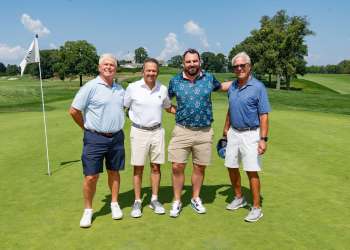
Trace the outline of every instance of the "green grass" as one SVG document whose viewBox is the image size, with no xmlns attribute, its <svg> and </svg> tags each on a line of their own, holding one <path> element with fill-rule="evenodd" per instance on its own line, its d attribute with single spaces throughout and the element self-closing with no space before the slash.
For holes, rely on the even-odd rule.
<svg viewBox="0 0 350 250">
<path fill-rule="evenodd" d="M 90 229 L 79 229 L 79 221 L 83 207 L 81 190 L 82 172 L 80 158 L 82 143 L 82 133 L 69 116 L 67 111 L 77 87 L 58 82 L 52 82 L 55 91 L 49 92 L 50 80 L 44 85 L 50 109 L 47 113 L 51 169 L 53 173 L 50 177 L 46 175 L 46 169 L 42 119 L 39 100 L 31 95 L 24 94 L 13 104 L 12 112 L 1 112 L 0 147 L 0 198 L 0 240 L 2 249 L 214 249 L 347 249 L 350 243 L 347 233 L 350 229 L 348 215 L 349 211 L 350 187 L 348 165 L 350 158 L 348 153 L 350 137 L 349 108 L 349 97 L 311 86 L 306 82 L 295 83 L 304 85 L 304 91 L 269 91 L 273 109 L 270 118 L 270 139 L 267 152 L 263 160 L 263 171 L 261 175 L 264 218 L 255 224 L 244 223 L 243 219 L 249 210 L 243 209 L 233 212 L 225 211 L 225 206 L 233 197 L 227 173 L 222 161 L 213 151 L 213 164 L 207 169 L 202 196 L 208 212 L 204 215 L 196 215 L 189 206 L 191 165 L 186 167 L 186 182 L 183 196 L 184 208 L 179 218 L 171 219 L 168 215 L 160 216 L 154 214 L 147 206 L 150 198 L 149 179 L 149 168 L 145 169 L 143 186 L 144 200 L 144 216 L 137 220 L 129 216 L 133 200 L 132 181 L 132 168 L 129 163 L 129 122 L 125 125 L 127 161 L 126 168 L 121 174 L 120 202 L 125 217 L 119 221 L 113 221 L 110 216 L 109 205 L 110 199 L 105 173 L 101 175 L 94 200 L 95 218 Z M 220 137 L 227 108 L 227 96 L 221 93 L 213 93 L 215 142 Z M 172 196 L 170 163 L 162 166 L 160 198 L 169 212 Z M 0 82 L 1 93 L 16 90 L 36 88 L 36 81 L 20 81 Z M 166 113 L 163 120 L 168 143 L 174 124 L 174 117 Z M 249 185 L 246 176 L 242 174 L 243 191 L 250 202 Z M 0 111 L 10 109 L 0 105 Z M 21 112 L 16 106 L 22 107 L 26 112 Z M 160 75 L 166 80 L 171 77 Z M 25 109 L 27 101 L 30 107 Z"/>
<path fill-rule="evenodd" d="M 306 74 L 305 76 L 301 77 L 303 79 L 315 82 L 322 85 L 326 87 L 334 90 L 341 94 L 350 94 L 350 75 L 348 74 Z"/>
</svg>

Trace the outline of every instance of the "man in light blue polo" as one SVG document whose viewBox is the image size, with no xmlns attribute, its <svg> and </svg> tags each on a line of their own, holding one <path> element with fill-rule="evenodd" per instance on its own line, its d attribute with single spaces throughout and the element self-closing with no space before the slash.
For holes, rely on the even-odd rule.
<svg viewBox="0 0 350 250">
<path fill-rule="evenodd" d="M 239 169 L 239 163 L 242 161 L 244 171 L 247 173 L 253 198 L 253 206 L 249 214 L 245 217 L 245 221 L 250 222 L 254 222 L 260 219 L 263 215 L 260 205 L 260 182 L 258 173 L 261 169 L 260 156 L 265 153 L 267 148 L 268 132 L 268 114 L 271 110 L 265 86 L 251 75 L 251 62 L 250 58 L 244 51 L 236 55 L 232 60 L 233 69 L 237 78 L 232 84 L 228 91 L 229 105 L 223 135 L 226 136 L 228 141 L 226 150 L 225 165 L 228 170 L 232 186 L 234 190 L 235 196 L 234 200 L 225 207 L 229 210 L 235 210 L 247 205 L 241 190 L 241 179 Z"/>
<path fill-rule="evenodd" d="M 118 203 L 118 198 L 120 183 L 120 179 L 119 170 L 123 170 L 125 163 L 124 140 L 124 134 L 122 129 L 124 125 L 124 112 L 123 107 L 124 91 L 122 87 L 114 81 L 117 65 L 117 59 L 111 54 L 102 54 L 99 60 L 99 76 L 85 84 L 76 95 L 73 101 L 69 112 L 74 120 L 84 131 L 84 140 L 82 159 L 84 178 L 83 185 L 84 203 L 85 207 L 83 215 L 80 222 L 80 227 L 90 227 L 93 213 L 92 202 L 96 189 L 99 173 L 103 172 L 103 161 L 105 160 L 108 176 L 108 182 L 111 193 L 111 210 L 113 219 L 121 219 L 123 215 Z"/>
</svg>

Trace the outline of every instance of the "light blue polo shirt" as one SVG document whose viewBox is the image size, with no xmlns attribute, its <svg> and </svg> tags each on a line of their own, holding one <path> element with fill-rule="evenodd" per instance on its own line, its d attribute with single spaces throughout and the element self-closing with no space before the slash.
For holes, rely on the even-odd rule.
<svg viewBox="0 0 350 250">
<path fill-rule="evenodd" d="M 123 107 L 124 89 L 114 81 L 111 87 L 98 76 L 94 79 L 86 83 L 79 91 L 76 95 L 72 103 L 72 107 L 77 109 L 83 112 L 84 122 L 84 127 L 87 129 L 94 130 L 98 132 L 111 133 L 115 133 L 123 128 L 125 120 Z"/>
<path fill-rule="evenodd" d="M 231 127 L 239 128 L 256 127 L 260 127 L 259 115 L 269 113 L 271 110 L 266 89 L 263 83 L 252 76 L 248 81 L 243 87 L 239 88 L 237 80 L 233 82 L 228 91 L 229 103 L 229 111 Z"/>
</svg>

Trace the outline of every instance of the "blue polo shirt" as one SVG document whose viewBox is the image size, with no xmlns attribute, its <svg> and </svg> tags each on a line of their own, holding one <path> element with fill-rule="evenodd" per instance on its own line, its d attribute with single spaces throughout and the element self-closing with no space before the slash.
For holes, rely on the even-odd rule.
<svg viewBox="0 0 350 250">
<path fill-rule="evenodd" d="M 240 128 L 254 127 L 258 127 L 260 124 L 259 116 L 262 114 L 269 113 L 271 110 L 268 98 L 266 89 L 263 83 L 253 77 L 251 77 L 248 81 L 243 87 L 239 88 L 237 80 L 233 82 L 228 91 L 229 105 L 229 111 L 231 127 Z"/>
<path fill-rule="evenodd" d="M 124 90 L 120 85 L 113 82 L 111 87 L 98 76 L 94 79 L 88 82 L 79 90 L 74 99 L 71 106 L 83 112 L 84 122 L 84 127 L 87 129 L 94 130 L 98 132 L 110 133 L 114 133 L 122 129 L 125 121 L 123 108 Z"/>
<path fill-rule="evenodd" d="M 202 72 L 193 82 L 183 77 L 183 73 L 178 74 L 170 80 L 169 84 L 168 93 L 170 98 L 176 97 L 177 107 L 175 118 L 176 122 L 181 125 L 191 127 L 206 127 L 210 126 L 213 120 L 211 96 L 212 91 L 216 91 L 221 88 L 221 84 L 211 73 Z"/>
</svg>

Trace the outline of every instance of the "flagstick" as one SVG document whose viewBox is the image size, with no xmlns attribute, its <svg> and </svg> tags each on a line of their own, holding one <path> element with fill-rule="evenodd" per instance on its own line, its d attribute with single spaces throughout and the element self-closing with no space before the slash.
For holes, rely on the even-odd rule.
<svg viewBox="0 0 350 250">
<path fill-rule="evenodd" d="M 41 65 L 39 60 L 39 74 L 40 78 L 41 94 L 42 103 L 43 117 L 44 125 L 45 137 L 46 149 L 47 167 L 48 175 L 51 176 L 50 165 L 49 158 L 48 143 L 47 128 L 46 119 L 45 106 L 44 102 L 43 87 L 41 71 Z"/>
</svg>

